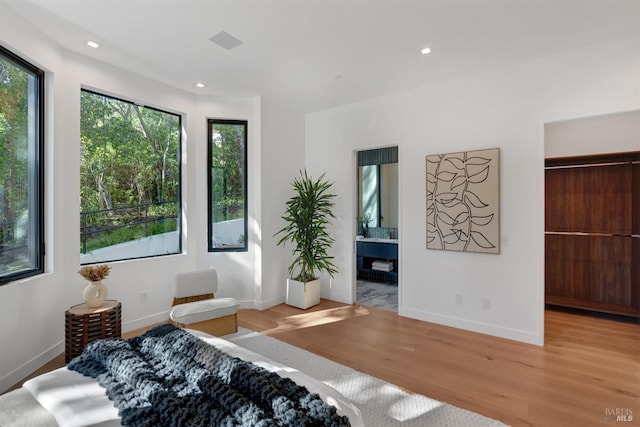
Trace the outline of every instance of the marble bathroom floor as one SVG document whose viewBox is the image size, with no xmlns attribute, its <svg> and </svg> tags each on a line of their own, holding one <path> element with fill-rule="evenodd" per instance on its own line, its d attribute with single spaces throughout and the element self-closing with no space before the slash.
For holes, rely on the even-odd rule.
<svg viewBox="0 0 640 427">
<path fill-rule="evenodd" d="M 357 289 L 356 302 L 361 305 L 375 307 L 397 312 L 398 310 L 398 288 L 396 283 L 374 282 L 361 280 L 357 280 Z"/>
</svg>

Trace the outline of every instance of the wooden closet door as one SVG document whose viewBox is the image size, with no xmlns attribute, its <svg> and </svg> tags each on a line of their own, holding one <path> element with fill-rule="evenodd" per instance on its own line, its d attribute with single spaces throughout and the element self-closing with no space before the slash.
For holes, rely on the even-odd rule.
<svg viewBox="0 0 640 427">
<path fill-rule="evenodd" d="M 591 157 L 547 160 L 546 179 L 545 230 L 545 259 L 546 303 L 623 314 L 640 315 L 638 270 L 639 239 L 633 237 L 638 225 L 638 166 L 626 155 Z"/>
<path fill-rule="evenodd" d="M 631 304 L 637 315 L 640 316 L 640 152 L 633 158 L 632 175 L 633 198 L 632 217 L 632 249 L 631 272 L 632 277 L 631 300 Z"/>
<path fill-rule="evenodd" d="M 545 174 L 546 181 L 545 228 L 546 232 L 572 232 L 628 235 L 632 235 L 632 204 L 633 196 L 632 164 L 615 162 L 580 165 L 572 165 L 548 167 Z"/>
<path fill-rule="evenodd" d="M 605 311 L 618 311 L 616 307 L 609 307 L 609 305 L 632 306 L 631 251 L 631 238 L 619 237 L 569 235 L 561 235 L 547 234 L 546 239 L 545 272 L 547 303 L 598 309 Z"/>
</svg>

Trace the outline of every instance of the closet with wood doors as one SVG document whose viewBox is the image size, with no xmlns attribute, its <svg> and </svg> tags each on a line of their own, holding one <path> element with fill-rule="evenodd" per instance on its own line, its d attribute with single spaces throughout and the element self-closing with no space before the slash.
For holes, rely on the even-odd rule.
<svg viewBox="0 0 640 427">
<path fill-rule="evenodd" d="M 551 158 L 545 160 L 545 287 L 546 304 L 571 307 L 630 316 L 640 317 L 640 152 L 573 157 Z"/>
</svg>

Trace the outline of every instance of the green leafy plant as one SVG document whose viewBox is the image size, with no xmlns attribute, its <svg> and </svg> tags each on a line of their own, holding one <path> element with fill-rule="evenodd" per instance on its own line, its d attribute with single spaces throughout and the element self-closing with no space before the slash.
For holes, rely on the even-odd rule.
<svg viewBox="0 0 640 427">
<path fill-rule="evenodd" d="M 368 227 L 369 222 L 371 222 L 372 218 L 370 214 L 371 213 L 364 213 L 364 214 L 357 217 L 357 221 L 359 226 L 365 227 L 366 226 Z"/>
<path fill-rule="evenodd" d="M 335 218 L 333 211 L 335 194 L 328 193 L 333 184 L 325 179 L 325 174 L 314 180 L 305 171 L 300 171 L 300 177 L 295 178 L 292 184 L 296 194 L 286 203 L 286 210 L 282 218 L 287 224 L 273 236 L 282 235 L 277 245 L 285 246 L 288 241 L 294 245 L 293 253 L 295 257 L 288 269 L 291 278 L 301 282 L 306 282 L 316 279 L 316 274 L 321 271 L 325 271 L 332 277 L 337 272 L 337 268 L 332 262 L 333 257 L 327 254 L 334 241 L 326 229 L 331 223 L 331 218 Z M 299 270 L 298 274 L 294 276 L 295 269 Z"/>
</svg>

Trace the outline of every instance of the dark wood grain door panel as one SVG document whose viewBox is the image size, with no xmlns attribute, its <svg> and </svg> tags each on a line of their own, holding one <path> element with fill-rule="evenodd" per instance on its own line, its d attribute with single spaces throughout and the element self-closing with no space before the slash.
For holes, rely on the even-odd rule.
<svg viewBox="0 0 640 427">
<path fill-rule="evenodd" d="M 603 166 L 571 167 L 546 170 L 546 185 L 545 219 L 547 231 L 559 231 L 597 233 L 632 234 L 632 199 L 633 189 L 632 168 L 630 164 Z"/>
<path fill-rule="evenodd" d="M 547 159 L 545 175 L 545 291 L 547 303 L 635 316 L 640 316 L 640 152 L 606 155 Z"/>
</svg>

